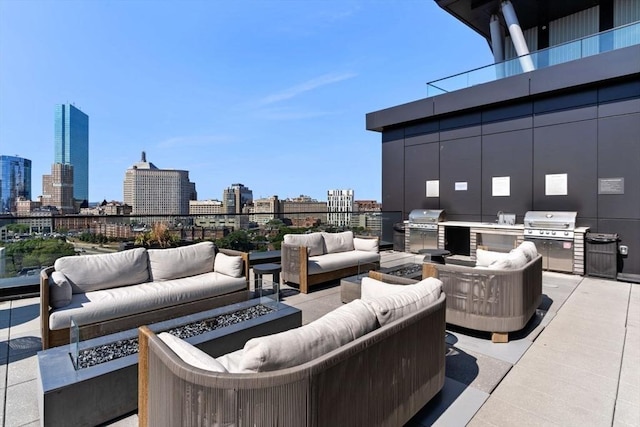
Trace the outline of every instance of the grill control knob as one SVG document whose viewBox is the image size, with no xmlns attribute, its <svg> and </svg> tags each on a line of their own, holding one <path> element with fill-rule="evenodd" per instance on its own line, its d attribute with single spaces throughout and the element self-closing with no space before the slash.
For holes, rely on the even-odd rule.
<svg viewBox="0 0 640 427">
<path fill-rule="evenodd" d="M 554 231 L 552 231 L 551 234 L 554 235 L 557 233 Z"/>
<path fill-rule="evenodd" d="M 565 231 L 564 234 L 566 236 L 570 235 L 569 234 L 569 232 Z"/>
<path fill-rule="evenodd" d="M 532 234 L 532 230 L 528 230 L 528 233 L 531 234 Z"/>
</svg>

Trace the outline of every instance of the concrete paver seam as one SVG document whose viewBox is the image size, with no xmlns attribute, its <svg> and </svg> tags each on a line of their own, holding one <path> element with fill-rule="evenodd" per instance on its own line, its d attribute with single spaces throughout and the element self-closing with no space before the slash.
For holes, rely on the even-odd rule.
<svg viewBox="0 0 640 427">
<path fill-rule="evenodd" d="M 620 369 L 618 373 L 618 386 L 616 389 L 615 402 L 617 403 L 620 390 L 620 385 L 622 373 L 624 353 L 626 345 L 627 332 L 628 325 L 629 313 L 631 301 L 631 296 L 632 290 L 630 284 L 628 290 L 628 295 L 626 311 L 626 316 L 625 325 L 624 338 L 622 342 L 622 351 L 620 355 Z M 614 404 L 613 412 L 612 423 L 615 421 L 617 405 Z"/>
</svg>

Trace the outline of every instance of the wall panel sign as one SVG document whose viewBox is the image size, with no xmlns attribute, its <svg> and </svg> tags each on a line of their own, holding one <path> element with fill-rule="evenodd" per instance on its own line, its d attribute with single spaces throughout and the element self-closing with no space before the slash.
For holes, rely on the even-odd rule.
<svg viewBox="0 0 640 427">
<path fill-rule="evenodd" d="M 546 174 L 545 177 L 545 196 L 568 195 L 568 178 L 567 174 Z"/>
<path fill-rule="evenodd" d="M 455 191 L 467 191 L 468 189 L 468 183 L 466 182 L 455 182 Z"/>
<path fill-rule="evenodd" d="M 624 178 L 620 177 L 615 178 L 598 178 L 598 194 L 624 194 Z"/>
<path fill-rule="evenodd" d="M 510 176 L 506 176 L 504 177 L 492 177 L 492 196 L 497 197 L 501 197 L 510 196 Z"/>
<path fill-rule="evenodd" d="M 426 182 L 426 197 L 439 197 L 439 180 L 429 180 L 427 181 Z"/>
</svg>

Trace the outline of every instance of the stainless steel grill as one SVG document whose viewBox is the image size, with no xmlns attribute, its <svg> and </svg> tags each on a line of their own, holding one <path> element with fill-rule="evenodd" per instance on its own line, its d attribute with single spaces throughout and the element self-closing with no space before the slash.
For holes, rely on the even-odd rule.
<svg viewBox="0 0 640 427">
<path fill-rule="evenodd" d="M 433 230 L 437 230 L 437 223 L 445 220 L 445 214 L 444 210 L 435 210 L 415 209 L 410 212 L 409 217 L 409 227 L 414 228 L 426 229 Z"/>
<path fill-rule="evenodd" d="M 410 212 L 408 228 L 409 234 L 409 252 L 416 253 L 423 249 L 437 249 L 438 223 L 445 220 L 445 214 L 444 210 L 437 210 L 415 209 Z"/>
<path fill-rule="evenodd" d="M 575 227 L 577 212 L 553 211 L 530 211 L 525 214 L 524 221 L 524 238 L 534 242 L 538 251 L 543 257 L 543 269 L 550 270 L 568 272 L 572 272 L 574 265 L 574 243 Z"/>
<path fill-rule="evenodd" d="M 577 212 L 552 211 L 530 211 L 525 214 L 524 221 L 524 237 L 533 239 L 537 238 L 544 239 L 573 240 L 576 220 Z"/>
</svg>

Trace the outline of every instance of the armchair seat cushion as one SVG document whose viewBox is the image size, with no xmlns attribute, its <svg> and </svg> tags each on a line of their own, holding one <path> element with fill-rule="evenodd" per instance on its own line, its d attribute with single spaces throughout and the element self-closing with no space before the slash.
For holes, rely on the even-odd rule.
<svg viewBox="0 0 640 427">
<path fill-rule="evenodd" d="M 234 278 L 215 272 L 212 272 L 179 279 L 145 283 L 101 290 L 73 295 L 70 304 L 59 310 L 53 310 L 50 315 L 50 330 L 69 328 L 71 316 L 80 326 L 145 312 L 150 310 L 173 306 L 179 303 L 184 303 L 214 296 L 221 295 L 246 288 L 246 281 L 244 277 Z"/>
</svg>

